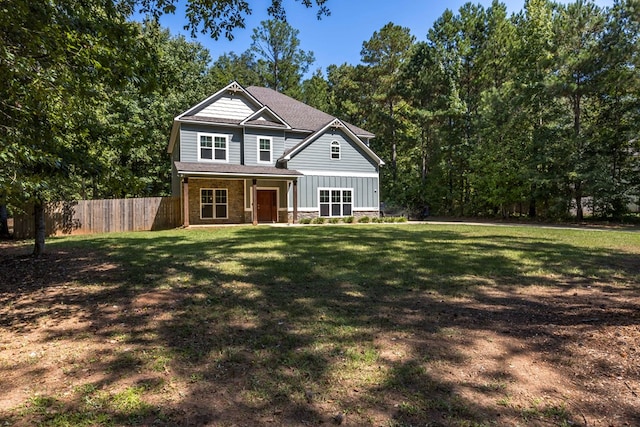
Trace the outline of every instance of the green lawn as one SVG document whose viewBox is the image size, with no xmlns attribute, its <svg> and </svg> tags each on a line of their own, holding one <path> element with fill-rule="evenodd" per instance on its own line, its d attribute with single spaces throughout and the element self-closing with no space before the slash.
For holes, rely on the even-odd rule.
<svg viewBox="0 0 640 427">
<path fill-rule="evenodd" d="M 292 227 L 232 227 L 53 238 L 47 242 L 48 257 L 38 262 L 5 254 L 20 281 L 6 279 L 14 274 L 5 270 L 0 330 L 0 368 L 7 378 L 0 381 L 0 394 L 20 392 L 18 401 L 0 411 L 0 421 L 10 425 L 225 425 L 345 423 L 351 425 L 569 425 L 604 418 L 632 422 L 640 420 L 640 403 L 631 399 L 610 415 L 588 400 L 624 392 L 624 384 L 590 388 L 586 358 L 614 330 L 630 333 L 638 324 L 637 302 L 640 279 L 640 232 L 626 231 L 571 230 L 551 228 L 445 225 L 375 225 Z M 637 357 L 628 355 L 606 363 L 628 363 L 624 381 L 638 385 Z M 509 369 L 535 363 L 536 381 Z M 577 338 L 587 327 L 592 335 L 580 348 Z M 566 389 L 551 391 L 545 381 L 560 381 Z"/>
</svg>

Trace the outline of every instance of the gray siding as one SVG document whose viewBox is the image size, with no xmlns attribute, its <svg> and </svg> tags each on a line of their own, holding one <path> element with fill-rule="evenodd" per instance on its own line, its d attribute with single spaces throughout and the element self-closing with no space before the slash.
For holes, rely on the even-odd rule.
<svg viewBox="0 0 640 427">
<path fill-rule="evenodd" d="M 292 149 L 294 147 L 304 140 L 305 138 L 309 136 L 309 134 L 287 132 L 285 136 L 285 149 L 288 150 Z"/>
<path fill-rule="evenodd" d="M 347 171 L 352 172 L 377 173 L 378 169 L 376 162 L 368 156 L 341 130 L 328 130 L 325 134 L 321 135 L 298 153 L 288 162 L 288 169 L 297 170 Z M 338 161 L 330 158 L 330 145 L 332 141 L 336 141 L 340 142 L 341 157 Z"/>
<path fill-rule="evenodd" d="M 276 160 L 281 157 L 285 149 L 285 144 L 284 131 L 280 130 L 258 129 L 246 129 L 244 138 L 245 142 L 244 146 L 245 158 L 244 156 L 245 165 L 252 166 L 275 166 Z M 273 146 L 272 149 L 272 160 L 270 165 L 263 163 L 258 164 L 257 159 L 257 141 L 258 137 L 271 137 Z"/>
<path fill-rule="evenodd" d="M 370 177 L 349 177 L 327 176 L 303 176 L 298 179 L 298 208 L 318 208 L 318 188 L 353 188 L 354 205 L 354 209 L 363 208 L 378 208 L 379 204 L 378 183 L 378 178 Z M 289 197 L 289 206 L 293 206 L 292 194 Z"/>
<path fill-rule="evenodd" d="M 198 148 L 197 133 L 201 132 L 226 135 L 230 137 L 228 157 L 228 163 L 233 164 L 240 164 L 240 160 L 242 135 L 242 130 L 228 127 L 220 127 L 203 125 L 181 124 L 180 135 L 180 151 L 179 155 L 182 162 L 198 162 L 198 156 L 197 152 Z"/>
</svg>

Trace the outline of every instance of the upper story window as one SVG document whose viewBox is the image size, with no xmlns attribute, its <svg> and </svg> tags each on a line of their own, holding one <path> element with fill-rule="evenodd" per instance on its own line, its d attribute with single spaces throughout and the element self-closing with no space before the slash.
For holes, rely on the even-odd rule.
<svg viewBox="0 0 640 427">
<path fill-rule="evenodd" d="M 198 142 L 199 146 L 198 157 L 199 160 L 228 162 L 228 136 L 224 135 L 220 135 L 203 133 L 198 133 Z"/>
<path fill-rule="evenodd" d="M 337 141 L 332 141 L 330 147 L 330 158 L 333 160 L 339 160 L 341 157 L 341 150 L 340 143 Z"/>
<path fill-rule="evenodd" d="M 258 146 L 257 163 L 272 163 L 272 151 L 273 149 L 272 138 L 268 137 L 258 137 Z"/>
</svg>

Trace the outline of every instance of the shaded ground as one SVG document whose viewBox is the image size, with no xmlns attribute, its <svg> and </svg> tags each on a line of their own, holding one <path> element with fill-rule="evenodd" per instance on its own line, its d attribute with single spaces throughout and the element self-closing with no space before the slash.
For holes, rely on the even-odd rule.
<svg viewBox="0 0 640 427">
<path fill-rule="evenodd" d="M 9 425 L 316 425 L 321 424 L 418 426 L 525 425 L 640 426 L 640 243 L 607 232 L 595 237 L 539 231 L 472 229 L 453 226 L 327 227 L 287 229 L 252 228 L 144 233 L 51 241 L 44 259 L 24 257 L 30 248 L 15 244 L 1 244 L 0 263 L 0 424 Z M 612 243 L 600 247 L 592 243 L 601 239 Z"/>
</svg>

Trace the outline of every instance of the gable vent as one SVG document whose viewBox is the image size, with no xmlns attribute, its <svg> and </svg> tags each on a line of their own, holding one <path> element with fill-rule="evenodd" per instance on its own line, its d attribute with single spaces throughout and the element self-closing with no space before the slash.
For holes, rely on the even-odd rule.
<svg viewBox="0 0 640 427">
<path fill-rule="evenodd" d="M 340 120 L 336 119 L 332 122 L 331 121 L 330 127 L 334 129 L 342 128 L 344 126 L 342 122 Z"/>
<path fill-rule="evenodd" d="M 243 88 L 235 81 L 231 83 L 227 88 L 228 93 L 235 94 L 236 92 L 240 92 L 243 91 Z"/>
</svg>

